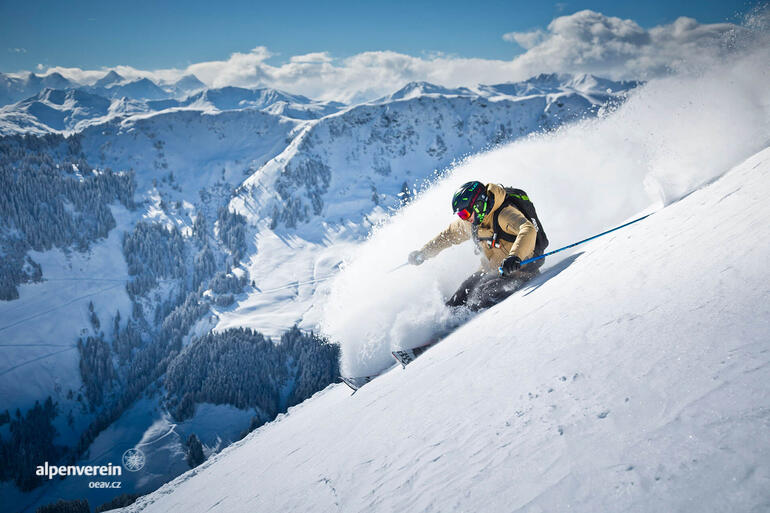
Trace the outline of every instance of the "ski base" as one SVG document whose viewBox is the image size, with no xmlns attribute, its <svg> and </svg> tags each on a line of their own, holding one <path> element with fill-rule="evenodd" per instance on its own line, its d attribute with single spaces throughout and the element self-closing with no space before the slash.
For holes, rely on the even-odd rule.
<svg viewBox="0 0 770 513">
<path fill-rule="evenodd" d="M 372 376 L 356 377 L 349 377 L 341 376 L 342 381 L 353 390 L 354 393 L 360 389 L 364 385 L 368 383 L 374 379 L 377 375 Z"/>
<path fill-rule="evenodd" d="M 436 336 L 428 343 L 411 349 L 392 351 L 392 355 L 399 364 L 404 368 L 431 347 L 439 342 L 456 328 L 456 326 L 446 330 Z M 354 394 L 362 387 L 390 369 L 386 369 L 379 373 L 370 376 L 352 377 L 340 376 L 340 378 L 348 387 L 352 389 Z"/>
<path fill-rule="evenodd" d="M 398 350 L 391 353 L 396 360 L 402 365 L 402 368 L 406 368 L 407 365 L 412 362 L 418 357 L 422 354 L 428 349 L 437 343 L 439 341 L 433 341 L 429 343 L 415 348 L 404 350 Z"/>
</svg>

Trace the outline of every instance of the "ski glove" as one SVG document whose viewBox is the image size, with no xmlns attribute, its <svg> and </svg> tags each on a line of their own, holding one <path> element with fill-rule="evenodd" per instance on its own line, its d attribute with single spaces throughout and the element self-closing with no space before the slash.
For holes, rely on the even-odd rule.
<svg viewBox="0 0 770 513">
<path fill-rule="evenodd" d="M 408 263 L 412 265 L 420 265 L 426 260 L 422 252 L 417 250 L 410 253 L 408 257 Z"/>
<path fill-rule="evenodd" d="M 521 259 L 516 256 L 508 256 L 503 262 L 500 268 L 500 272 L 502 276 L 507 277 L 517 270 L 521 268 Z"/>
</svg>

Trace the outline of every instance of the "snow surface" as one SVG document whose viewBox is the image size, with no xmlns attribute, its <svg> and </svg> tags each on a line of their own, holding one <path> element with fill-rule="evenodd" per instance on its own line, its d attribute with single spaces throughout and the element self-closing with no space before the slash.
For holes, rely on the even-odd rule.
<svg viewBox="0 0 770 513">
<path fill-rule="evenodd" d="M 0 392 L 5 408 L 29 407 L 36 400 L 44 400 L 49 394 L 59 405 L 60 414 L 54 421 L 59 434 L 56 444 L 76 444 L 80 433 L 87 425 L 89 419 L 76 415 L 77 422 L 72 428 L 66 424 L 67 413 L 71 408 L 77 413 L 81 406 L 76 400 L 66 398 L 71 388 L 76 396 L 81 383 L 77 342 L 80 337 L 97 335 L 90 324 L 88 304 L 92 301 L 101 325 L 100 330 L 110 337 L 113 329 L 112 319 L 119 309 L 125 322 L 131 311 L 131 304 L 125 289 L 128 272 L 122 253 L 122 234 L 136 221 L 134 215 L 121 206 L 111 206 L 117 225 L 106 239 L 94 243 L 87 253 L 54 249 L 42 253 L 30 252 L 32 258 L 41 264 L 44 280 L 39 283 L 25 284 L 19 287 L 20 296 L 17 300 L 0 303 Z"/>
<path fill-rule="evenodd" d="M 345 385 L 334 385 L 131 506 L 125 512 L 294 511 L 762 511 L 770 507 L 770 388 L 770 274 L 768 267 L 770 147 L 753 156 L 721 178 L 622 231 L 584 245 L 578 254 L 544 268 L 543 275 L 501 304 L 477 316 L 406 369 L 393 369 L 352 395 Z"/>
</svg>

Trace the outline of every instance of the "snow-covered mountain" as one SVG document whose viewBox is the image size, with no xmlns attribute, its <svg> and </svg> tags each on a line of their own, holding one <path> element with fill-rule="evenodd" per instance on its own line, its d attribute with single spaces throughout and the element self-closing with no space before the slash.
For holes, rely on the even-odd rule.
<svg viewBox="0 0 770 513">
<path fill-rule="evenodd" d="M 448 88 L 422 81 L 408 83 L 397 91 L 380 99 L 374 101 L 371 103 L 384 103 L 397 100 L 411 99 L 416 97 L 433 95 L 448 96 L 469 96 L 467 97 L 477 96 L 478 94 L 468 88 L 463 87 L 457 88 Z M 487 86 L 480 86 L 481 89 Z"/>
<path fill-rule="evenodd" d="M 78 86 L 58 73 L 51 73 L 47 75 L 37 75 L 31 72 L 25 76 L 18 77 L 7 74 L 0 73 L 0 106 L 16 102 L 25 98 L 28 98 L 37 94 L 45 88 L 65 89 Z"/>
<path fill-rule="evenodd" d="M 322 117 L 340 110 L 344 105 L 338 102 L 317 102 L 300 95 L 294 95 L 269 88 L 261 88 L 251 89 L 235 87 L 225 87 L 214 89 L 207 89 L 191 95 L 182 100 L 171 100 L 148 102 L 149 107 L 154 110 L 162 110 L 170 108 L 187 108 L 201 110 L 236 110 L 246 108 L 264 110 L 269 113 L 299 119 L 313 119 Z"/>
<path fill-rule="evenodd" d="M 334 385 L 154 492 L 121 512 L 211 511 L 529 511 L 762 511 L 768 503 L 770 443 L 767 436 L 770 369 L 770 276 L 765 262 L 770 258 L 767 196 L 770 192 L 770 147 L 744 161 L 715 182 L 614 236 L 592 242 L 567 259 L 551 262 L 539 277 L 509 299 L 474 318 L 404 370 L 395 367 L 353 395 L 344 384 Z M 730 231 L 730 245 L 713 235 L 715 229 Z"/>
<path fill-rule="evenodd" d="M 125 78 L 115 71 L 111 70 L 93 84 L 93 88 L 105 88 L 124 82 Z"/>
<path fill-rule="evenodd" d="M 68 79 L 56 72 L 45 75 L 38 75 L 31 73 L 21 76 L 0 73 L 0 106 L 12 104 L 38 95 L 45 89 L 58 89 L 62 90 L 77 89 L 82 89 L 89 93 L 112 99 L 127 98 L 131 100 L 155 100 L 173 98 L 183 98 L 207 87 L 194 75 L 187 75 L 174 82 L 164 83 L 157 83 L 147 78 L 128 80 L 112 69 L 102 77 L 92 84 L 78 83 Z"/>
<path fill-rule="evenodd" d="M 161 88 L 148 78 L 142 78 L 130 82 L 114 84 L 107 87 L 91 87 L 85 88 L 89 91 L 109 98 L 121 98 L 123 97 L 140 100 L 156 100 L 166 98 L 170 95 L 168 92 Z"/>
<path fill-rule="evenodd" d="M 477 88 L 491 96 L 499 95 L 519 97 L 523 96 L 559 93 L 569 89 L 603 97 L 608 94 L 618 93 L 629 90 L 641 84 L 637 81 L 614 81 L 588 74 L 573 75 L 552 73 L 553 74 L 541 74 L 521 82 L 488 86 L 482 85 Z"/>
<path fill-rule="evenodd" d="M 303 120 L 317 119 L 339 111 L 346 106 L 338 102 L 321 102 L 271 89 L 250 89 L 229 87 L 218 89 L 206 89 L 182 99 L 168 98 L 166 93 L 159 93 L 159 88 L 150 82 L 149 91 L 145 94 L 135 88 L 144 86 L 134 82 L 109 88 L 97 87 L 64 90 L 46 89 L 34 96 L 13 104 L 0 107 L 0 135 L 61 133 L 66 134 L 83 131 L 87 126 L 121 121 L 132 116 L 145 117 L 149 114 L 182 110 L 211 112 L 240 110 L 244 109 L 261 110 L 274 116 Z"/>
<path fill-rule="evenodd" d="M 120 115 L 130 111 L 122 111 L 117 108 L 113 108 L 113 102 L 101 96 L 89 93 L 83 90 L 75 89 L 64 90 L 47 88 L 31 98 L 26 99 L 10 106 L 0 107 L 0 122 L 4 126 L 13 126 L 16 133 L 41 134 L 53 132 L 68 132 L 77 130 L 81 125 L 111 115 Z M 121 104 L 117 102 L 116 107 Z"/>
<path fill-rule="evenodd" d="M 0 135 L 31 133 L 68 133 L 80 131 L 86 126 L 102 123 L 112 119 L 173 109 L 177 110 L 220 111 L 247 109 L 263 110 L 273 115 L 305 120 L 315 120 L 346 110 L 347 106 L 338 102 L 321 102 L 269 88 L 249 88 L 230 87 L 207 89 L 193 76 L 186 77 L 164 89 L 147 79 L 129 82 L 113 71 L 91 86 L 81 88 L 77 94 L 97 96 L 111 102 L 111 106 L 89 111 L 69 103 L 50 101 L 52 93 L 58 97 L 75 95 L 70 89 L 54 93 L 44 90 L 24 100 L 0 108 Z M 478 86 L 475 91 L 467 88 L 451 89 L 423 82 L 410 83 L 394 93 L 368 103 L 372 108 L 420 98 L 424 101 L 444 102 L 457 101 L 464 97 L 471 105 L 465 109 L 486 108 L 485 102 L 513 102 L 518 105 L 533 104 L 534 108 L 543 110 L 542 127 L 547 129 L 582 116 L 585 111 L 621 101 L 624 95 L 639 84 L 635 82 L 614 82 L 587 75 L 544 75 L 519 83 Z M 198 91 L 179 99 L 181 92 Z M 501 138 L 510 138 L 510 134 L 502 133 Z M 527 126 L 520 130 L 529 131 L 531 127 Z"/>
<path fill-rule="evenodd" d="M 176 97 L 183 97 L 195 92 L 205 89 L 206 85 L 202 82 L 194 75 L 190 74 L 184 76 L 175 82 L 163 86 L 172 93 Z"/>
<path fill-rule="evenodd" d="M 133 99 L 158 99 L 172 97 L 177 98 L 184 97 L 192 93 L 206 88 L 205 84 L 192 74 L 186 75 L 173 82 L 167 82 L 155 83 L 148 79 L 138 80 L 131 82 L 112 69 L 93 84 L 83 87 L 89 91 L 110 98 L 115 98 L 123 96 Z"/>
</svg>

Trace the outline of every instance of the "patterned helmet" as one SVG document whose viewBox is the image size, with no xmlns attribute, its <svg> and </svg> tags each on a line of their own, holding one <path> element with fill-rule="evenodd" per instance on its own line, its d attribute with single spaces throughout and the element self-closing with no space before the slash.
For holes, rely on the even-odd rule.
<svg viewBox="0 0 770 513">
<path fill-rule="evenodd" d="M 455 193 L 452 200 L 452 208 L 454 213 L 464 220 L 469 219 L 475 213 L 474 225 L 481 223 L 486 215 L 492 209 L 492 203 L 489 199 L 487 194 L 486 187 L 482 182 L 476 181 L 464 183 Z"/>
</svg>

